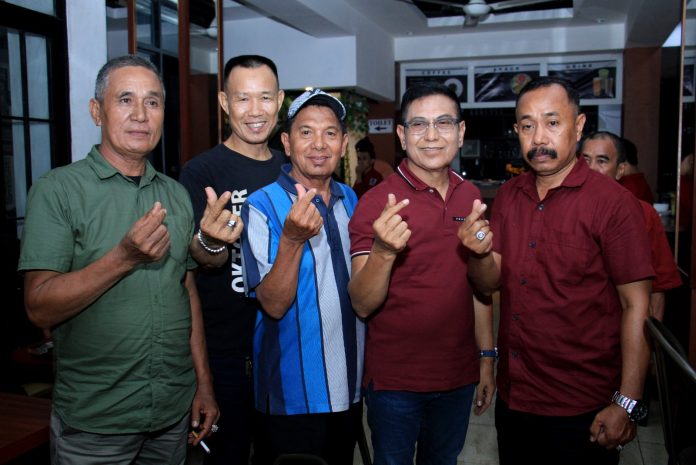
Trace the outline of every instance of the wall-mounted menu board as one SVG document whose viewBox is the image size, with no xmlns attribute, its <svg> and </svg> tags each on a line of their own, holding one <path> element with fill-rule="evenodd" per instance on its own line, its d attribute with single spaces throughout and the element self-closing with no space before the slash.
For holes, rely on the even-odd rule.
<svg viewBox="0 0 696 465">
<path fill-rule="evenodd" d="M 428 80 L 435 80 L 450 86 L 458 96 L 462 108 L 514 107 L 517 95 L 525 83 L 538 76 L 557 76 L 574 82 L 581 95 L 581 105 L 622 104 L 623 58 L 621 54 L 599 54 L 595 55 L 570 55 L 539 57 L 517 57 L 505 59 L 496 59 L 461 61 L 400 63 L 400 97 L 409 86 Z M 695 91 L 692 78 L 691 95 L 692 100 Z M 693 56 L 690 75 L 694 76 Z"/>
<path fill-rule="evenodd" d="M 409 87 L 425 81 L 436 81 L 446 85 L 452 89 L 459 98 L 459 103 L 465 103 L 467 99 L 468 85 L 468 67 L 444 67 L 439 69 L 425 68 L 409 68 L 406 73 L 405 78 L 405 86 L 404 90 Z"/>
<path fill-rule="evenodd" d="M 580 94 L 581 99 L 612 99 L 617 95 L 616 80 L 617 71 L 615 59 L 605 61 L 592 61 L 553 63 L 548 63 L 548 75 L 565 79 L 573 83 Z"/>
<path fill-rule="evenodd" d="M 540 64 L 528 64 L 526 65 L 507 65 L 479 66 L 475 67 L 474 85 L 475 91 L 475 102 L 504 102 L 515 101 L 517 96 L 524 85 L 528 82 L 540 75 Z"/>
</svg>

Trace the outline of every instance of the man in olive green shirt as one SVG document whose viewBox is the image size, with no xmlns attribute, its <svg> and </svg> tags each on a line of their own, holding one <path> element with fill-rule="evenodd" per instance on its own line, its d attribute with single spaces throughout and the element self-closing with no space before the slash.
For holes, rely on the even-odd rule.
<svg viewBox="0 0 696 465">
<path fill-rule="evenodd" d="M 52 330 L 55 346 L 55 381 L 51 427 L 51 463 L 110 464 L 123 463 L 184 464 L 189 426 L 198 432 L 196 443 L 208 434 L 219 416 L 208 367 L 200 307 L 192 272 L 195 264 L 187 252 L 194 228 L 191 202 L 185 189 L 174 180 L 154 170 L 146 158 L 160 140 L 164 111 L 164 89 L 157 70 L 147 61 L 133 55 L 110 60 L 99 73 L 89 111 L 102 133 L 101 144 L 93 148 L 86 159 L 55 169 L 36 181 L 30 190 L 18 269 L 25 274 L 25 305 L 30 319 L 38 326 Z"/>
</svg>

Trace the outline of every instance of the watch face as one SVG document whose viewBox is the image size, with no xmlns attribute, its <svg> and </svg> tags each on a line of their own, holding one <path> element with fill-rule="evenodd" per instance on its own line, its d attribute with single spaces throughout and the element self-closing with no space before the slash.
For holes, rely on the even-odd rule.
<svg viewBox="0 0 696 465">
<path fill-rule="evenodd" d="M 636 422 L 642 420 L 646 417 L 648 413 L 648 409 L 647 404 L 641 401 L 637 401 L 634 407 L 629 415 L 631 421 Z"/>
</svg>

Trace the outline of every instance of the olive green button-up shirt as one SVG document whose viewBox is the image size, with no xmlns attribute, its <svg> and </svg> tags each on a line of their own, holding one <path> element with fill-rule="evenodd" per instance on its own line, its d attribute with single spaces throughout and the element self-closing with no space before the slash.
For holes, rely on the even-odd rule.
<svg viewBox="0 0 696 465">
<path fill-rule="evenodd" d="M 29 193 L 19 265 L 19 271 L 51 270 L 63 273 L 81 269 L 103 256 L 119 242 L 131 227 L 159 201 L 168 212 L 164 221 L 170 235 L 171 245 L 169 252 L 157 262 L 139 265 L 82 312 L 53 329 L 55 360 L 54 410 L 67 425 L 83 431 L 107 434 L 155 431 L 179 421 L 189 410 L 195 390 L 195 379 L 190 348 L 191 313 L 188 293 L 184 285 L 186 272 L 196 266 L 187 251 L 195 228 L 189 194 L 178 182 L 158 172 L 148 163 L 139 184 L 119 172 L 103 158 L 96 145 L 85 159 L 51 171 L 35 182 Z"/>
</svg>

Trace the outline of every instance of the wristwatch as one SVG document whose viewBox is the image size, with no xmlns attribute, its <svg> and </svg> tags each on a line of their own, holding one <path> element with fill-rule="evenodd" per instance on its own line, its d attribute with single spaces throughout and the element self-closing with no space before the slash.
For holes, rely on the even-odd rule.
<svg viewBox="0 0 696 465">
<path fill-rule="evenodd" d="M 648 407 L 642 400 L 635 400 L 622 394 L 617 390 L 612 397 L 612 402 L 625 409 L 630 420 L 635 423 L 645 418 L 648 413 Z"/>
</svg>

